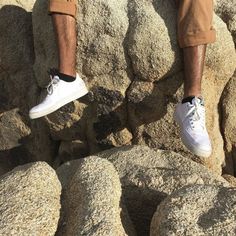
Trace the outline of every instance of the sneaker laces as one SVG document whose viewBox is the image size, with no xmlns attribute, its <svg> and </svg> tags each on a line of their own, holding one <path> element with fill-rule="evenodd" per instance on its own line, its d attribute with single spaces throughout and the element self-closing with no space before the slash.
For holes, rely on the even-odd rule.
<svg viewBox="0 0 236 236">
<path fill-rule="evenodd" d="M 57 86 L 60 81 L 59 77 L 57 76 L 56 71 L 55 69 L 51 69 L 48 71 L 49 75 L 51 81 L 50 82 L 46 87 L 48 94 L 48 95 L 52 95 L 55 87 Z"/>
<path fill-rule="evenodd" d="M 191 108 L 188 113 L 189 118 L 190 120 L 190 124 L 193 129 L 200 126 L 204 131 L 205 127 L 205 111 L 204 106 L 199 98 L 196 98 L 192 100 L 192 104 L 189 105 Z M 198 124 L 200 125 L 197 125 Z"/>
</svg>

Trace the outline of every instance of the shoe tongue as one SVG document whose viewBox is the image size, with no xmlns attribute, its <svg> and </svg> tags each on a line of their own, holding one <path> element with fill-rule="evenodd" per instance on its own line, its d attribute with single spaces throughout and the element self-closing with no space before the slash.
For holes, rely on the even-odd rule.
<svg viewBox="0 0 236 236">
<path fill-rule="evenodd" d="M 53 78 L 54 79 L 60 80 L 59 76 L 58 75 L 54 75 Z"/>
<path fill-rule="evenodd" d="M 191 101 L 191 103 L 192 105 L 195 100 L 196 102 L 197 103 L 198 103 L 203 106 L 204 106 L 204 101 L 202 97 L 194 97 Z"/>
</svg>

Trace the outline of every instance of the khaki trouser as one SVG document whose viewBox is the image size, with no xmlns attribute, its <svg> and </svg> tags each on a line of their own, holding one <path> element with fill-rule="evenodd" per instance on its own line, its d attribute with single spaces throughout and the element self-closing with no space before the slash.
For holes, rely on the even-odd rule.
<svg viewBox="0 0 236 236">
<path fill-rule="evenodd" d="M 212 26 L 213 8 L 213 0 L 176 0 L 179 6 L 178 21 L 178 37 L 179 43 L 182 48 L 186 47 L 199 45 L 211 43 L 215 41 L 215 31 Z M 54 13 L 58 13 L 67 14 L 75 17 L 76 13 L 77 5 L 78 0 L 50 0 L 49 8 L 49 12 Z"/>
</svg>

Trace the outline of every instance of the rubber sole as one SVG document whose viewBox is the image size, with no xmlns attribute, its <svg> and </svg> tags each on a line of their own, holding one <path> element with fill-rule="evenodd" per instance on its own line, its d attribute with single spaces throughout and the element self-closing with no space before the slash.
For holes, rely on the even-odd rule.
<svg viewBox="0 0 236 236">
<path fill-rule="evenodd" d="M 182 131 L 183 128 L 182 127 L 180 119 L 176 113 L 175 111 L 174 115 L 174 119 L 179 126 L 180 126 L 181 130 L 181 138 L 182 142 L 189 151 L 196 155 L 200 157 L 207 158 L 211 155 L 212 151 L 211 149 L 211 151 L 207 151 L 200 148 L 195 145 L 192 144 L 190 145 Z"/>
<path fill-rule="evenodd" d="M 79 92 L 74 93 L 60 101 L 54 104 L 50 107 L 49 108 L 42 111 L 33 113 L 29 113 L 30 120 L 31 119 L 36 119 L 47 115 L 52 113 L 53 112 L 57 110 L 63 106 L 73 101 L 82 97 L 88 93 L 88 91 L 85 85 L 84 84 L 82 88 L 80 88 Z"/>
</svg>

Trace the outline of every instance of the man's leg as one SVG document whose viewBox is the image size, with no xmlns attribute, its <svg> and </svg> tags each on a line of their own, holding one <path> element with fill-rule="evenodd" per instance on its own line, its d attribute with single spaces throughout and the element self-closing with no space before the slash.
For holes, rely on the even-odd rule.
<svg viewBox="0 0 236 236">
<path fill-rule="evenodd" d="M 68 75 L 75 77 L 76 75 L 75 67 L 76 63 L 76 24 L 75 19 L 73 16 L 55 13 L 53 13 L 52 16 L 58 44 L 59 60 L 58 64 L 59 66 L 59 72 Z"/>
<path fill-rule="evenodd" d="M 30 110 L 29 115 L 31 119 L 35 119 L 49 114 L 55 111 L 66 104 L 81 97 L 85 95 L 88 91 L 82 79 L 76 73 L 76 28 L 76 22 L 75 18 L 77 6 L 76 4 L 77 0 L 50 0 L 49 5 L 49 11 L 52 16 L 58 47 L 59 56 L 58 61 L 58 69 L 50 71 L 50 75 L 51 81 L 48 86 L 48 94 L 42 103 L 34 107 Z"/>
<path fill-rule="evenodd" d="M 201 95 L 201 81 L 203 72 L 205 56 L 206 49 L 206 45 L 201 45 L 197 46 L 187 47 L 183 49 L 184 57 L 184 98 L 191 97 L 200 97 Z"/>
<path fill-rule="evenodd" d="M 76 57 L 76 22 L 75 18 L 77 9 L 77 0 L 49 0 L 49 12 L 52 16 L 52 18 L 58 46 L 58 52 L 59 56 L 58 61 L 58 68 L 61 73 L 73 76 L 77 75 L 75 71 Z"/>
<path fill-rule="evenodd" d="M 201 96 L 201 82 L 205 58 L 206 44 L 211 43 L 215 41 L 215 31 L 212 27 L 213 7 L 213 0 L 179 0 L 178 30 L 179 45 L 183 48 L 184 56 L 185 84 L 184 97 L 195 96 Z"/>
<path fill-rule="evenodd" d="M 182 103 L 178 104 L 175 113 L 175 119 L 181 128 L 181 138 L 186 147 L 196 155 L 206 157 L 211 154 L 211 146 L 208 134 L 205 127 L 205 110 L 202 98 L 201 97 L 201 81 L 203 72 L 206 48 L 206 45 L 215 41 L 215 32 L 212 27 L 213 5 L 213 0 L 179 0 L 178 31 L 178 36 L 180 47 L 183 48 L 184 56 L 184 96 Z"/>
</svg>

